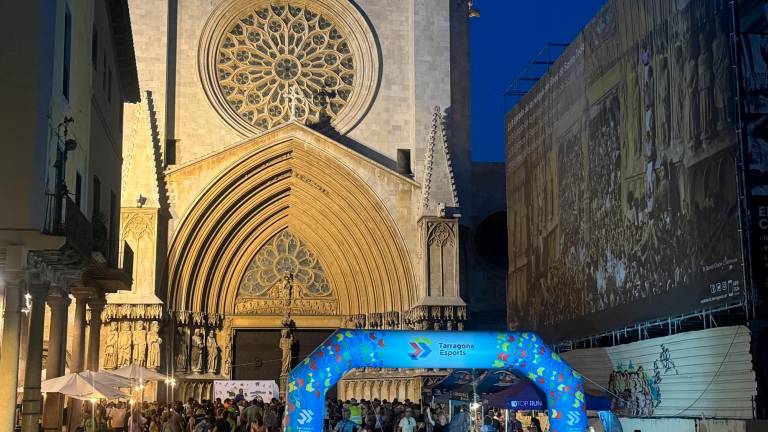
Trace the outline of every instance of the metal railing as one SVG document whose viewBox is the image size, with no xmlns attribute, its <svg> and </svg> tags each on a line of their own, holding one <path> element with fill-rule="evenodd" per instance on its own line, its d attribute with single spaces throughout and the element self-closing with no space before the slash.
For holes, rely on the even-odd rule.
<svg viewBox="0 0 768 432">
<path fill-rule="evenodd" d="M 46 194 L 46 207 L 44 223 L 41 232 L 44 234 L 58 236 L 64 236 L 68 245 L 74 248 L 84 257 L 90 257 L 94 247 L 93 228 L 91 223 L 80 210 L 79 206 L 68 196 L 56 194 Z"/>
</svg>

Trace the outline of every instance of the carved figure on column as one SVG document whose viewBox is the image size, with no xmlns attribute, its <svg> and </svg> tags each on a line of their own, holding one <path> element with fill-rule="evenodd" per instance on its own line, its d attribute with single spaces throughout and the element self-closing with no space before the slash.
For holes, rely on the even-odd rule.
<svg viewBox="0 0 768 432">
<path fill-rule="evenodd" d="M 203 362 L 203 351 L 205 347 L 205 342 L 203 338 L 203 333 L 200 328 L 196 328 L 192 337 L 191 344 L 191 367 L 193 372 L 199 373 L 203 372 L 204 367 Z"/>
<path fill-rule="evenodd" d="M 280 348 L 282 352 L 282 360 L 281 375 L 286 375 L 290 372 L 291 368 L 292 353 L 294 341 L 290 328 L 284 327 L 281 332 Z"/>
<path fill-rule="evenodd" d="M 176 369 L 180 371 L 187 371 L 189 350 L 189 335 L 186 327 L 178 327 L 176 331 L 175 346 L 176 344 Z"/>
<path fill-rule="evenodd" d="M 119 330 L 119 326 L 118 322 L 114 321 L 110 323 L 109 331 L 105 342 L 103 368 L 106 369 L 115 369 L 117 365 L 117 350 Z"/>
<path fill-rule="evenodd" d="M 133 363 L 134 363 L 140 366 L 145 366 L 146 362 L 147 333 L 144 327 L 144 321 L 135 321 L 134 330 L 132 334 L 133 350 Z"/>
<path fill-rule="evenodd" d="M 146 365 L 148 368 L 157 369 L 160 365 L 160 347 L 162 340 L 159 336 L 159 323 L 153 320 L 150 324 L 149 332 L 147 336 L 147 344 L 148 348 Z"/>
<path fill-rule="evenodd" d="M 125 321 L 120 323 L 120 332 L 118 338 L 118 357 L 117 366 L 121 367 L 129 365 L 131 361 L 131 347 L 132 339 L 131 326 L 129 322 Z"/>
<path fill-rule="evenodd" d="M 214 330 L 210 330 L 208 335 L 206 344 L 207 348 L 208 362 L 207 369 L 209 373 L 216 373 L 220 359 L 219 347 L 216 339 Z"/>
<path fill-rule="evenodd" d="M 227 341 L 229 342 L 223 346 L 222 353 L 222 362 L 221 375 L 228 377 L 230 376 L 231 366 L 231 341 Z"/>
</svg>

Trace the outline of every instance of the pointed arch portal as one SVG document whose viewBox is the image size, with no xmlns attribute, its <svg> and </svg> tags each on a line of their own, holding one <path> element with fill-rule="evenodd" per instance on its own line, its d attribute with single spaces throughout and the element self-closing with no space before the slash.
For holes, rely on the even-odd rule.
<svg viewBox="0 0 768 432">
<path fill-rule="evenodd" d="M 290 372 L 288 379 L 287 405 L 284 423 L 286 432 L 323 431 L 325 393 L 351 369 L 366 367 L 389 368 L 505 369 L 520 371 L 547 394 L 551 432 L 583 432 L 587 425 L 583 378 L 558 355 L 550 350 L 535 333 L 415 331 L 379 330 L 353 330 L 339 329 Z"/>
</svg>

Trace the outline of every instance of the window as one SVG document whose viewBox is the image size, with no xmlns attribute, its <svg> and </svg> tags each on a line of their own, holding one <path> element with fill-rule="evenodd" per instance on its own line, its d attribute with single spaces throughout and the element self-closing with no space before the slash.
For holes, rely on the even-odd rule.
<svg viewBox="0 0 768 432">
<path fill-rule="evenodd" d="M 93 178 L 93 214 L 95 215 L 100 212 L 100 189 L 101 183 L 100 185 L 100 180 L 96 175 Z"/>
<path fill-rule="evenodd" d="M 75 203 L 79 208 L 81 204 L 82 188 L 82 177 L 79 171 L 77 173 L 76 171 L 75 193 Z"/>
<path fill-rule="evenodd" d="M 111 102 L 112 84 L 112 70 L 110 69 L 108 73 L 107 93 L 107 98 L 109 102 Z"/>
<path fill-rule="evenodd" d="M 67 7 L 65 12 L 64 41 L 62 87 L 62 94 L 68 101 L 70 96 L 70 77 L 71 55 L 71 43 L 72 21 L 71 13 L 68 7 Z"/>
<path fill-rule="evenodd" d="M 94 26 L 92 34 L 92 49 L 91 56 L 92 66 L 96 71 L 98 64 L 98 32 Z"/>
</svg>

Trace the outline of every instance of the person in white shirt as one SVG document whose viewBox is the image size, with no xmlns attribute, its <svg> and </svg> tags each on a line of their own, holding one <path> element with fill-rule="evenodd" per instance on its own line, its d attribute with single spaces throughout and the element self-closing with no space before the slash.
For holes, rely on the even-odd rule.
<svg viewBox="0 0 768 432">
<path fill-rule="evenodd" d="M 416 426 L 416 422 L 413 416 L 412 408 L 408 408 L 405 410 L 405 414 L 402 418 L 399 423 L 399 432 L 413 432 Z"/>
</svg>

